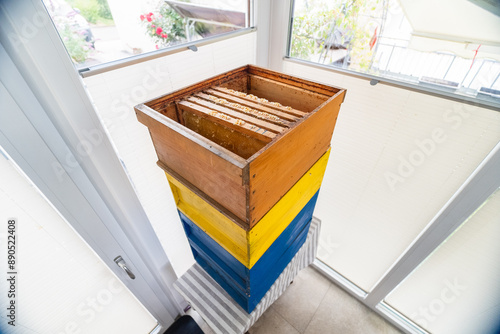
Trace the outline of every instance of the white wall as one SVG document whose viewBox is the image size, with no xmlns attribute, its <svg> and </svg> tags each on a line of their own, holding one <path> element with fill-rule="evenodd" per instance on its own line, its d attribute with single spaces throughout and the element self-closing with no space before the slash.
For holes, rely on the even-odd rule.
<svg viewBox="0 0 500 334">
<path fill-rule="evenodd" d="M 146 101 L 243 65 L 255 63 L 255 32 L 200 47 L 196 53 L 188 50 L 93 76 L 83 79 L 88 91 L 117 151 L 127 170 L 142 204 L 178 276 L 182 275 L 194 262 L 189 246 L 176 211 L 176 207 L 163 171 L 156 166 L 157 158 L 147 128 L 137 121 L 133 106 Z"/>
</svg>

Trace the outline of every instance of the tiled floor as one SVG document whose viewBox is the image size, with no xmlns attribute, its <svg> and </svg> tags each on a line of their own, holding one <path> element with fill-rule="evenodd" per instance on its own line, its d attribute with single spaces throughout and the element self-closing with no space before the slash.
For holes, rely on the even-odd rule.
<svg viewBox="0 0 500 334">
<path fill-rule="evenodd" d="M 248 334 L 278 334 L 282 333 L 291 334 L 303 333 L 308 334 L 324 333 L 341 334 L 372 334 L 393 334 L 402 333 L 394 327 L 311 267 L 308 267 L 300 272 L 286 292 L 273 304 L 250 330 Z"/>
<path fill-rule="evenodd" d="M 394 327 L 311 267 L 308 267 L 300 272 L 293 283 L 281 297 L 270 307 L 253 327 L 249 330 L 249 334 L 297 334 L 301 333 L 310 334 L 322 333 L 347 334 L 367 334 L 374 333 L 391 334 L 402 333 Z"/>
<path fill-rule="evenodd" d="M 249 331 L 249 334 L 297 334 L 301 333 L 308 334 L 396 334 L 401 332 L 394 327 L 311 267 L 309 267 L 301 271 L 283 295 L 269 308 Z M 213 333 L 195 312 L 191 315 L 201 326 L 205 334 Z"/>
</svg>

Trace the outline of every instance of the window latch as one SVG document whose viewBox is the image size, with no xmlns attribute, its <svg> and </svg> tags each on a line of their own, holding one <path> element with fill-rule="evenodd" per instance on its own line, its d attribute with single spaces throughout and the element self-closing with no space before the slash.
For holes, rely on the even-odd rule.
<svg viewBox="0 0 500 334">
<path fill-rule="evenodd" d="M 131 279 L 135 279 L 135 275 L 133 273 L 128 267 L 126 263 L 122 257 L 120 256 L 119 256 L 115 258 L 114 261 L 120 268 L 124 270 Z"/>
</svg>

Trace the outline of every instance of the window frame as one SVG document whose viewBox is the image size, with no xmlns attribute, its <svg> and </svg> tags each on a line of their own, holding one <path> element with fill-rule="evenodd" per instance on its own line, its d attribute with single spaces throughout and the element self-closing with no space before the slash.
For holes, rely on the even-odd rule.
<svg viewBox="0 0 500 334">
<path fill-rule="evenodd" d="M 396 87 L 427 94 L 473 105 L 492 109 L 496 111 L 500 111 L 500 98 L 493 98 L 473 96 L 469 96 L 450 91 L 442 90 L 437 87 L 432 87 L 407 81 L 398 80 L 394 78 L 370 74 L 319 63 L 290 56 L 291 51 L 295 4 L 296 0 L 287 0 L 291 2 L 289 6 L 290 13 L 288 20 L 288 30 L 285 53 L 282 59 L 288 61 L 297 63 L 347 75 L 369 80 L 371 85 L 375 85 L 379 83 L 387 84 Z M 497 78 L 500 81 L 500 72 Z"/>
<path fill-rule="evenodd" d="M 249 27 L 226 33 L 210 37 L 195 41 L 188 42 L 170 47 L 120 59 L 117 60 L 79 69 L 78 71 L 81 77 L 84 78 L 121 68 L 148 61 L 154 59 L 174 54 L 188 49 L 196 52 L 198 47 L 215 43 L 232 38 L 251 33 L 257 30 L 254 26 Z"/>
</svg>

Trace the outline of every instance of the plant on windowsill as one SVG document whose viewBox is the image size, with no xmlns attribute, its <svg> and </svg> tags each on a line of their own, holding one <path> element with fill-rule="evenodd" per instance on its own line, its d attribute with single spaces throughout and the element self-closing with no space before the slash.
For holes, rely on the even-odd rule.
<svg viewBox="0 0 500 334">
<path fill-rule="evenodd" d="M 155 42 L 157 50 L 158 48 L 174 45 L 184 40 L 186 36 L 185 33 L 185 28 L 184 21 L 176 11 L 166 4 L 162 4 L 156 13 L 151 12 L 140 15 L 141 22 L 146 29 L 146 34 Z"/>
</svg>

